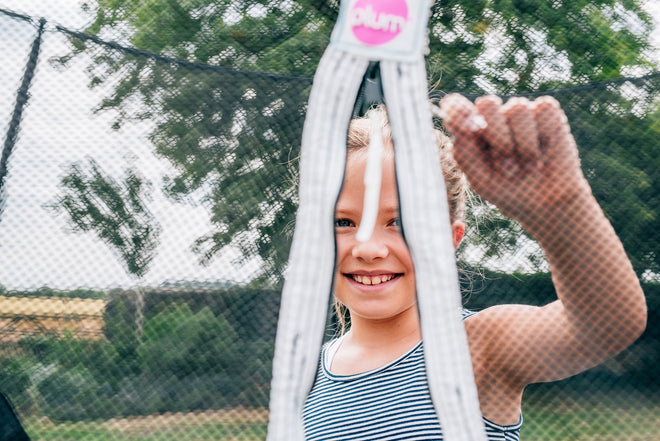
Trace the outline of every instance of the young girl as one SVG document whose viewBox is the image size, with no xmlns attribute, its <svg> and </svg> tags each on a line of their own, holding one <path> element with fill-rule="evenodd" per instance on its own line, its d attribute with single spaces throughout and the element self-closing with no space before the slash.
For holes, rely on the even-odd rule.
<svg viewBox="0 0 660 441">
<path fill-rule="evenodd" d="M 474 104 L 458 94 L 447 95 L 440 103 L 446 129 L 452 135 L 453 147 L 439 131 L 437 137 L 447 187 L 454 246 L 458 246 L 464 234 L 464 180 L 456 166 L 460 166 L 475 191 L 507 215 L 519 221 L 544 249 L 559 299 L 541 308 L 523 305 L 499 305 L 474 314 L 463 313 L 482 415 L 490 440 L 515 440 L 520 437 L 522 392 L 527 384 L 563 379 L 594 366 L 630 345 L 646 327 L 646 304 L 640 285 L 618 238 L 596 202 L 580 169 L 578 155 L 565 115 L 553 98 L 543 97 L 531 102 L 519 97 L 504 103 L 497 97 L 481 97 Z M 384 110 L 380 110 L 385 149 L 378 217 L 370 240 L 360 243 L 355 237 L 362 215 L 366 156 L 371 121 L 353 120 L 349 130 L 345 181 L 336 206 L 336 234 L 337 256 L 334 292 L 337 301 L 351 313 L 350 330 L 324 346 L 317 378 L 305 404 L 303 418 L 307 440 L 366 440 L 403 439 L 442 440 L 442 431 L 428 393 L 412 259 L 400 230 L 392 138 Z"/>
</svg>

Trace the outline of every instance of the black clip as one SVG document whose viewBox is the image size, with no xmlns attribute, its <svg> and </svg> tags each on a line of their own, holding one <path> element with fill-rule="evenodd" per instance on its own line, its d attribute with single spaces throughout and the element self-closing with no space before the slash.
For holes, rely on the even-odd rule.
<svg viewBox="0 0 660 441">
<path fill-rule="evenodd" d="M 381 76 L 380 73 L 380 65 L 378 61 L 371 61 L 366 71 L 357 96 L 352 115 L 352 118 L 362 117 L 366 115 L 367 111 L 373 107 L 384 103 L 384 99 Z"/>
</svg>

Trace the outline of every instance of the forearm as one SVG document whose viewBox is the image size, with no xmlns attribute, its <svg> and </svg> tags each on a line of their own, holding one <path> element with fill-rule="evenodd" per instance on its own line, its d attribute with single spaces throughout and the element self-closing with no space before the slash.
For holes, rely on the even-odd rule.
<svg viewBox="0 0 660 441">
<path fill-rule="evenodd" d="M 549 212 L 539 213 L 533 218 L 522 223 L 538 241 L 546 255 L 558 297 L 564 308 L 567 319 L 597 348 L 611 352 L 618 352 L 634 341 L 644 330 L 646 323 L 646 303 L 637 277 L 619 239 L 599 206 L 590 192 L 582 192 L 573 200 Z"/>
</svg>

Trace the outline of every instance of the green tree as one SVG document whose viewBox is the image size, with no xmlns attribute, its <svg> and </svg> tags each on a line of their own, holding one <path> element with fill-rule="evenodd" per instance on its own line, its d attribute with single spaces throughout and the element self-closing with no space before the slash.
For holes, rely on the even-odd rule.
<svg viewBox="0 0 660 441">
<path fill-rule="evenodd" d="M 55 209 L 66 212 L 74 229 L 83 232 L 92 231 L 118 253 L 129 275 L 140 278 L 147 272 L 150 263 L 155 256 L 160 228 L 149 211 L 145 200 L 149 198 L 150 184 L 136 171 L 129 168 L 121 184 L 116 182 L 112 177 L 107 175 L 93 159 L 89 159 L 86 167 L 77 163 L 71 164 L 67 173 L 61 180 L 61 186 L 64 191 L 51 206 Z M 141 338 L 143 324 L 144 292 L 139 286 L 135 291 L 135 319 L 137 340 Z"/>
<path fill-rule="evenodd" d="M 658 198 L 660 194 L 660 158 L 657 139 L 660 135 L 660 74 L 646 78 L 628 81 L 599 90 L 593 91 L 584 99 L 574 98 L 564 106 L 573 125 L 573 131 L 581 151 L 583 169 L 592 186 L 594 194 L 599 201 L 622 241 L 638 274 L 657 279 L 660 272 L 660 264 L 657 253 L 660 248 L 660 206 Z"/>
<path fill-rule="evenodd" d="M 430 23 L 431 34 L 429 62 L 431 67 L 428 71 L 440 74 L 434 78 L 442 89 L 453 91 L 490 92 L 506 95 L 540 91 L 619 78 L 633 65 L 653 70 L 656 66 L 648 54 L 651 19 L 641 6 L 643 2 L 632 0 L 620 2 L 612 0 L 549 1 L 529 0 L 478 0 L 473 2 L 449 1 L 435 2 Z"/>
<path fill-rule="evenodd" d="M 121 185 L 107 175 L 93 159 L 89 159 L 86 167 L 77 163 L 70 166 L 68 171 L 61 181 L 61 186 L 64 191 L 51 206 L 57 210 L 63 211 L 67 214 L 74 229 L 85 232 L 91 231 L 117 251 L 129 274 L 140 277 L 147 271 L 158 243 L 159 227 L 155 222 L 145 203 L 144 199 L 148 197 L 149 185 L 135 170 L 128 169 Z"/>
<path fill-rule="evenodd" d="M 118 110 L 115 128 L 132 119 L 149 119 L 157 123 L 151 137 L 156 153 L 172 162 L 177 173 L 164 179 L 165 190 L 175 199 L 202 191 L 215 228 L 194 244 L 204 263 L 229 244 L 239 246 L 246 257 L 260 255 L 264 261 L 264 278 L 279 281 L 287 256 L 296 202 L 295 180 L 290 171 L 297 156 L 310 80 L 327 42 L 338 11 L 338 1 L 299 0 L 277 1 L 211 0 L 100 0 L 87 8 L 94 20 L 84 34 L 72 39 L 76 51 L 85 51 L 94 58 L 90 69 L 92 86 L 119 79 L 114 91 L 98 108 Z M 430 82 L 440 91 L 459 91 L 466 94 L 527 94 L 618 79 L 632 72 L 650 72 L 657 68 L 647 56 L 651 21 L 638 0 L 518 1 L 482 0 L 467 2 L 452 0 L 434 3 L 430 20 L 428 68 Z M 583 162 L 590 168 L 608 164 L 613 175 L 625 180 L 636 176 L 641 184 L 629 190 L 636 195 L 634 213 L 643 214 L 640 229 L 657 221 L 657 211 L 643 195 L 648 193 L 649 163 L 641 164 L 618 149 L 598 149 L 611 144 L 608 131 L 586 132 L 580 138 L 594 154 Z M 569 112 L 582 117 L 585 109 L 599 108 L 584 126 L 598 127 L 606 117 L 613 127 L 630 119 L 639 120 L 638 128 L 648 127 L 649 110 L 633 111 L 631 100 L 615 87 L 604 86 L 597 95 L 575 90 L 579 101 L 563 100 Z M 510 247 L 521 238 L 513 223 L 501 222 L 485 238 L 506 237 Z M 125 51 L 92 41 L 89 37 L 97 35 L 124 43 L 137 50 Z M 649 104 L 657 94 L 657 85 L 649 83 L 638 86 Z M 635 257 L 640 272 L 652 267 L 656 257 Z M 490 241 L 490 255 L 502 254 L 501 241 Z M 602 199 L 607 212 L 614 205 L 630 202 Z M 648 135 L 634 132 L 627 144 Z M 627 243 L 629 251 L 637 253 L 634 243 Z M 630 221 L 617 226 L 621 232 Z"/>
</svg>

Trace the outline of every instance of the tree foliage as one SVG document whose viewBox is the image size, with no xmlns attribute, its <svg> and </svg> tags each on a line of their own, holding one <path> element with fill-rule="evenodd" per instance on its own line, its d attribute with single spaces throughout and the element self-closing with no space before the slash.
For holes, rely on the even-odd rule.
<svg viewBox="0 0 660 441">
<path fill-rule="evenodd" d="M 99 0 L 87 9 L 95 19 L 85 32 L 145 51 L 141 55 L 73 39 L 75 50 L 92 54 L 91 86 L 119 80 L 112 94 L 101 103 L 98 110 L 112 109 L 118 111 L 115 128 L 133 119 L 148 119 L 157 123 L 151 136 L 156 152 L 174 165 L 177 173 L 164 177 L 164 188 L 174 199 L 202 191 L 215 228 L 194 244 L 204 263 L 229 244 L 239 247 L 247 258 L 256 254 L 264 259 L 264 278 L 278 281 L 287 256 L 296 203 L 295 177 L 291 172 L 297 158 L 310 80 L 327 42 L 338 11 L 338 1 L 299 0 L 276 1 L 236 0 Z M 635 84 L 636 92 L 627 95 L 619 88 L 601 83 L 657 70 L 648 53 L 651 21 L 638 0 L 579 0 L 575 1 L 489 0 L 464 1 L 449 0 L 434 3 L 430 18 L 428 67 L 430 84 L 442 92 L 457 91 L 467 94 L 525 94 L 602 84 L 561 97 L 585 156 L 583 163 L 597 194 L 633 256 L 638 272 L 658 270 L 653 248 L 639 246 L 634 231 L 659 231 L 657 205 L 653 205 L 654 172 L 658 167 L 653 141 L 657 134 L 657 81 Z M 496 221 L 476 243 L 486 244 L 486 255 L 497 256 L 519 243 L 521 236 L 510 222 Z M 627 199 L 608 197 L 607 188 L 626 185 Z M 626 235 L 633 215 L 636 226 Z M 641 108 L 634 101 L 643 96 Z"/>
<path fill-rule="evenodd" d="M 93 159 L 89 159 L 86 167 L 77 163 L 70 166 L 66 175 L 62 178 L 61 185 L 63 192 L 52 207 L 67 214 L 74 229 L 85 232 L 91 231 L 117 251 L 129 274 L 141 277 L 147 270 L 158 244 L 159 228 L 143 201 L 148 195 L 148 184 L 136 171 L 129 169 L 121 184 L 117 183 L 113 178 L 107 175 Z"/>
</svg>

